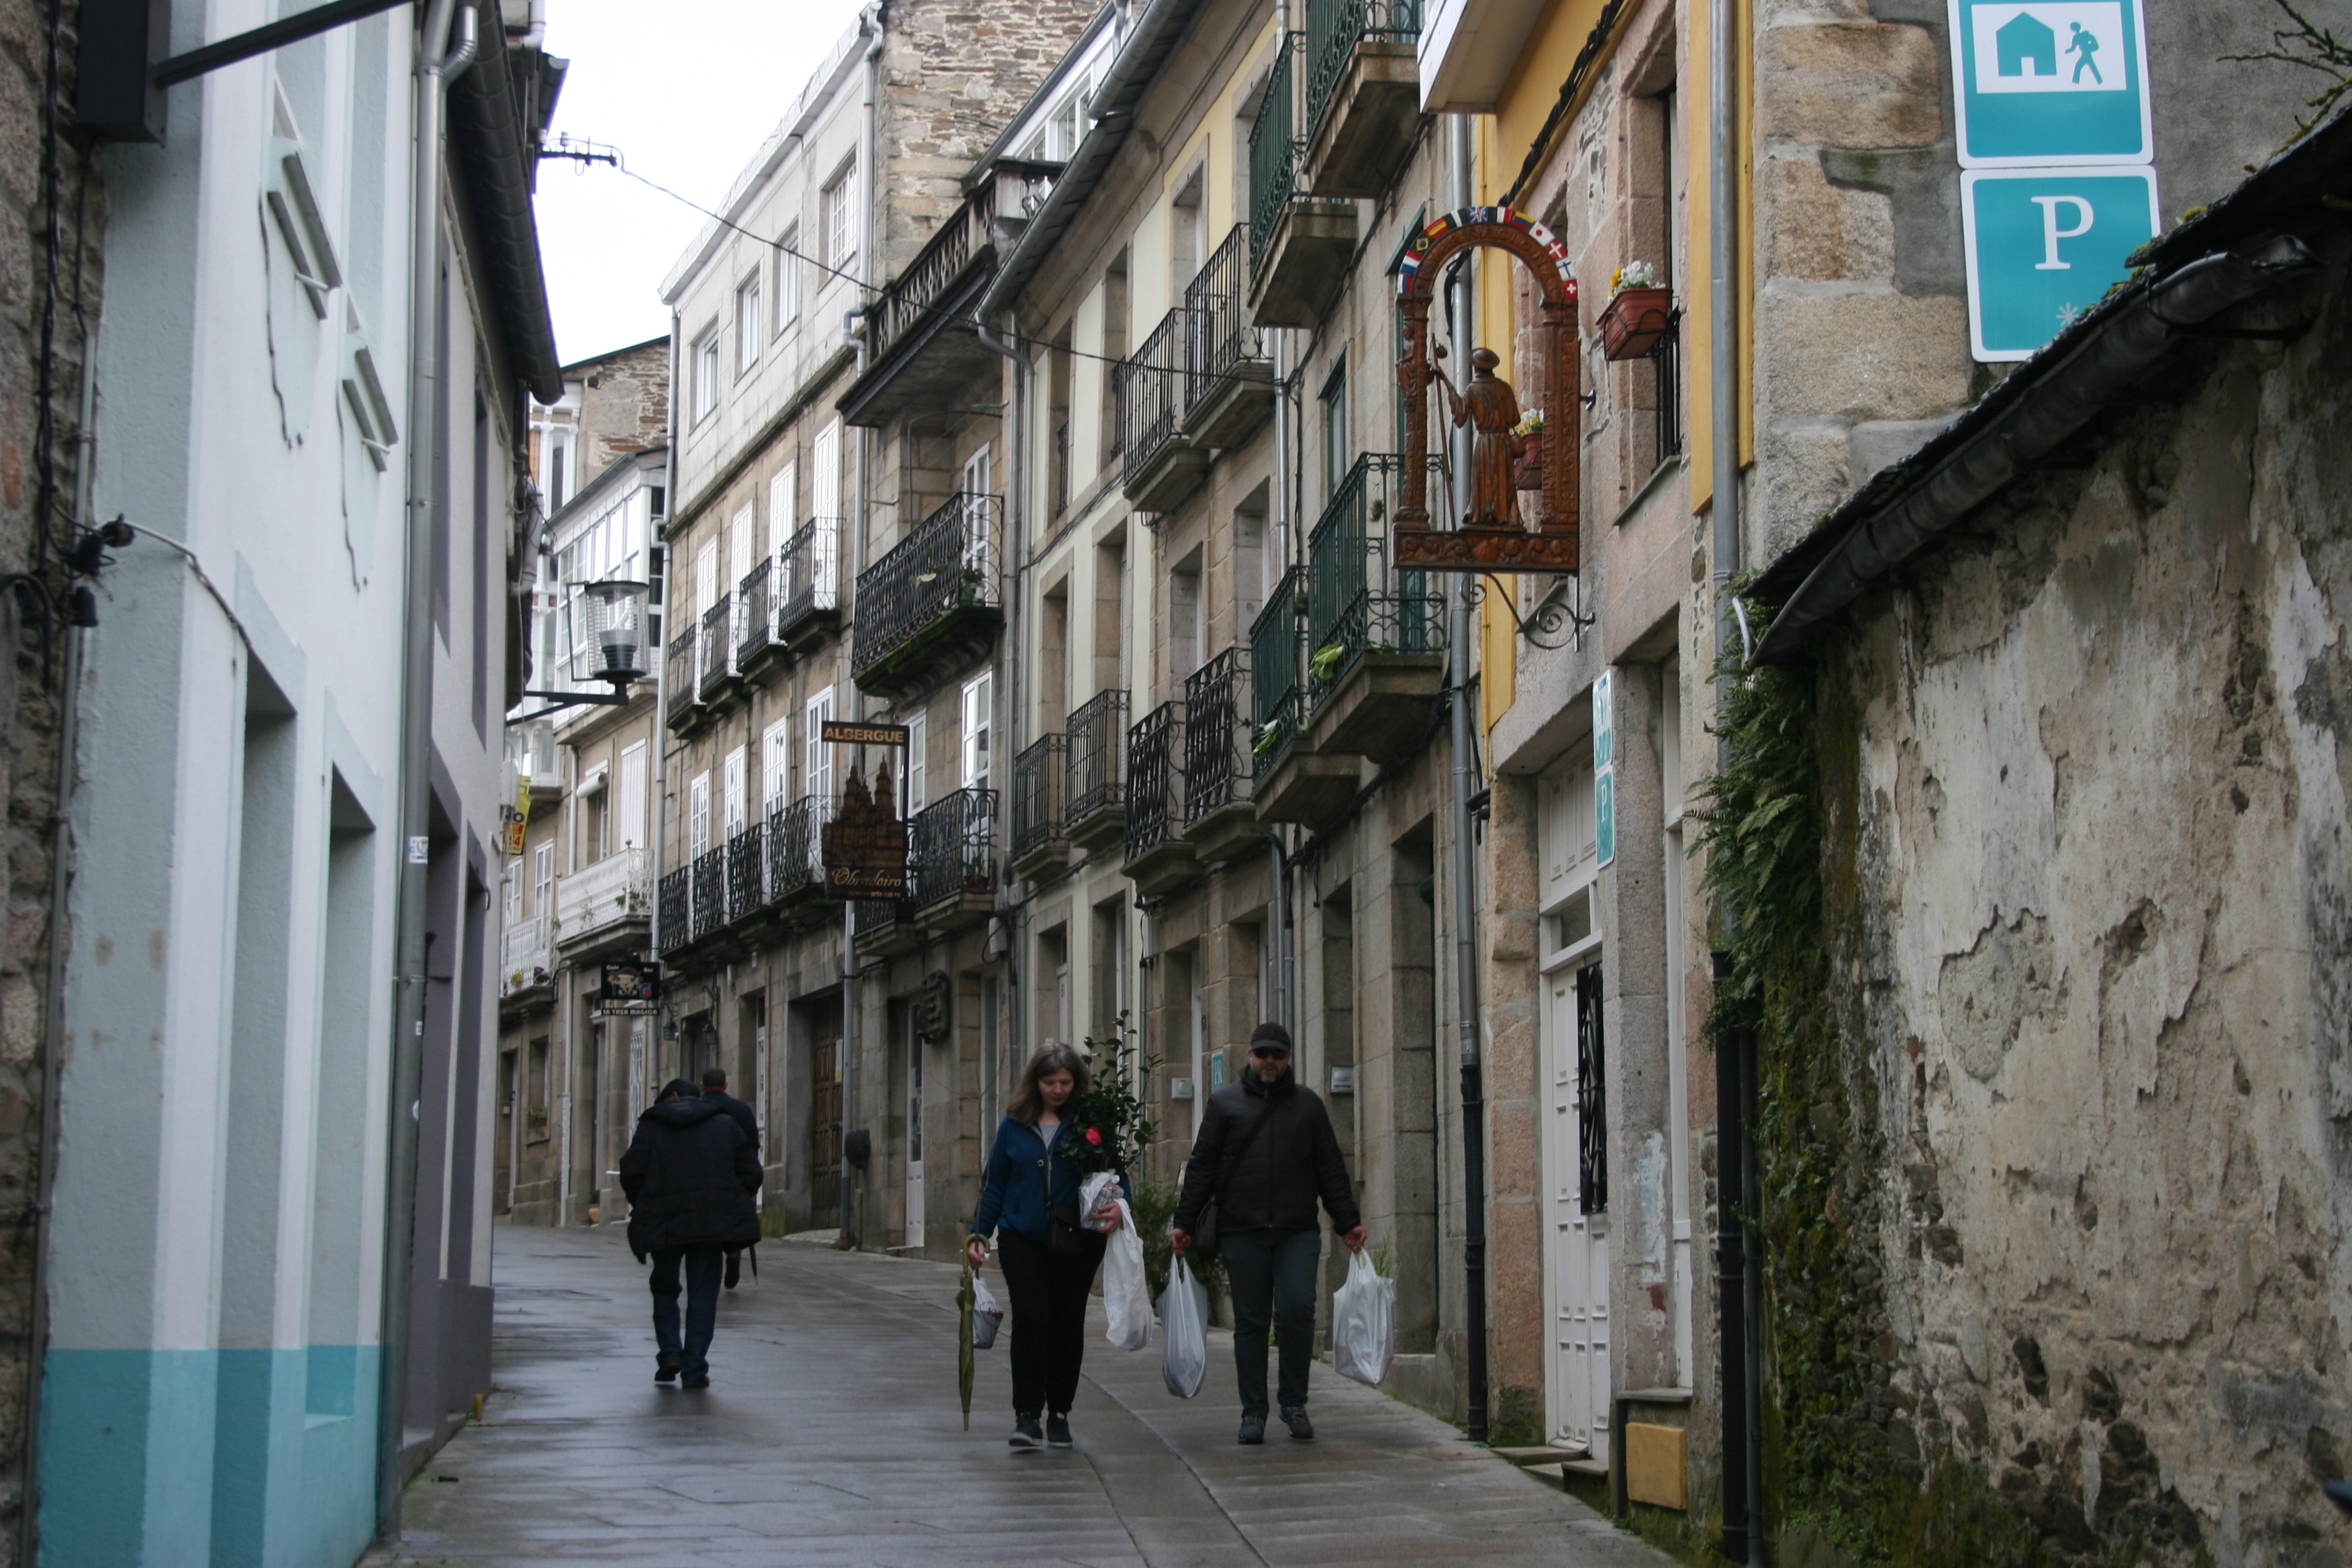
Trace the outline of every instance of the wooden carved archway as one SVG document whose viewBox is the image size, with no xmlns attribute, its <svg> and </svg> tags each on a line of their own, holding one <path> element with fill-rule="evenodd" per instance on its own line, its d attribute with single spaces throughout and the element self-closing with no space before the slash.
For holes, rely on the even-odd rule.
<svg viewBox="0 0 2352 1568">
<path fill-rule="evenodd" d="M 1508 207 L 1467 207 L 1434 219 L 1409 244 L 1397 284 L 1405 342 L 1397 372 L 1406 411 L 1402 501 L 1395 517 L 1393 563 L 1399 568 L 1442 571 L 1574 573 L 1580 566 L 1580 370 L 1576 332 L 1577 284 L 1565 249 L 1544 226 Z M 1516 508 L 1499 523 L 1481 520 L 1471 505 L 1445 529 L 1432 529 L 1428 505 L 1429 384 L 1434 374 L 1427 331 L 1430 305 L 1443 263 L 1476 245 L 1496 247 L 1516 256 L 1534 276 L 1541 298 L 1544 384 L 1540 390 L 1541 497 L 1533 531 L 1519 522 Z M 1471 476 L 1456 476 L 1456 497 L 1467 493 Z"/>
</svg>

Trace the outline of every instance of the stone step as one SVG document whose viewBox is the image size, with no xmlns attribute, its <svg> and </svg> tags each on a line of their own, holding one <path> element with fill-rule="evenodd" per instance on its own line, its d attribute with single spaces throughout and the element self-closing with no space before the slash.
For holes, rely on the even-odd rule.
<svg viewBox="0 0 2352 1568">
<path fill-rule="evenodd" d="M 1584 1450 L 1559 1448 L 1548 1446 L 1509 1447 L 1496 1447 L 1491 1450 L 1494 1454 L 1523 1468 L 1553 1464 L 1582 1457 Z"/>
</svg>

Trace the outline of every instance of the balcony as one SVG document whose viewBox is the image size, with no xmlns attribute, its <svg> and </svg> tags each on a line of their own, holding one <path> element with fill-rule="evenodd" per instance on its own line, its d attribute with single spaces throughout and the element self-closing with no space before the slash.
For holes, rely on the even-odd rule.
<svg viewBox="0 0 2352 1568">
<path fill-rule="evenodd" d="M 665 958 L 685 947 L 693 940 L 691 914 L 692 903 L 692 871 L 690 868 L 682 868 L 661 876 L 657 890 L 658 940 L 661 955 Z"/>
<path fill-rule="evenodd" d="M 566 795 L 566 782 L 555 735 L 556 722 L 553 719 L 541 719 L 508 727 L 506 734 L 506 758 L 530 784 L 530 816 L 534 820 L 551 813 Z"/>
<path fill-rule="evenodd" d="M 1120 838 L 1125 822 L 1123 743 L 1126 738 L 1129 695 L 1124 689 L 1101 692 L 1073 713 L 1067 721 L 1066 836 L 1071 845 L 1085 853 Z"/>
<path fill-rule="evenodd" d="M 1044 735 L 1013 758 L 1010 849 L 1015 874 L 1033 880 L 1048 880 L 1059 875 L 1067 866 L 1068 847 L 1065 826 L 1067 773 L 1066 735 Z"/>
<path fill-rule="evenodd" d="M 776 596 L 774 592 L 777 565 L 773 557 L 760 561 L 739 583 L 735 595 L 738 607 L 734 656 L 737 668 L 747 680 L 780 659 L 786 649 L 775 632 Z"/>
<path fill-rule="evenodd" d="M 551 971 L 550 921 L 544 914 L 509 923 L 500 934 L 500 1006 L 526 1006 L 549 1000 L 551 994 Z"/>
<path fill-rule="evenodd" d="M 1304 637 L 1307 591 L 1306 572 L 1294 567 L 1284 575 L 1252 627 L 1251 661 L 1255 727 L 1252 741 L 1255 809 L 1261 821 L 1319 825 L 1336 816 L 1352 800 L 1360 785 L 1360 764 L 1353 755 L 1318 753 L 1305 732 L 1307 696 Z"/>
<path fill-rule="evenodd" d="M 910 904 L 905 901 L 860 900 L 854 903 L 853 926 L 859 956 L 887 957 L 916 951 L 922 942 L 922 927 L 915 921 Z"/>
<path fill-rule="evenodd" d="M 1357 245 L 1358 221 L 1354 203 L 1309 195 L 1299 179 L 1305 142 L 1298 133 L 1301 90 L 1298 64 L 1305 47 L 1305 34 L 1286 34 L 1249 136 L 1251 317 L 1259 326 L 1317 326 L 1343 289 Z"/>
<path fill-rule="evenodd" d="M 766 821 L 767 896 L 781 916 L 791 920 L 824 903 L 824 878 L 822 861 L 822 829 L 834 816 L 836 803 L 832 796 L 804 796 L 788 805 L 779 803 L 771 809 Z"/>
<path fill-rule="evenodd" d="M 775 637 L 794 653 L 806 652 L 839 624 L 840 525 L 837 518 L 815 518 L 793 534 L 777 554 Z"/>
<path fill-rule="evenodd" d="M 1122 462 L 1122 490 L 1137 509 L 1159 514 L 1171 510 L 1200 487 L 1206 475 L 1210 453 L 1181 434 L 1180 426 L 1186 379 L 1186 353 L 1190 337 L 1188 312 L 1181 307 L 1169 312 L 1134 353 L 1113 369 L 1113 391 Z"/>
<path fill-rule="evenodd" d="M 1265 427 L 1274 395 L 1271 357 L 1248 310 L 1248 225 L 1236 225 L 1185 289 L 1183 314 L 1187 329 L 1181 434 L 1200 448 L 1238 447 Z"/>
<path fill-rule="evenodd" d="M 700 655 L 698 686 L 698 698 L 706 707 L 721 700 L 737 681 L 738 673 L 734 660 L 735 602 L 731 595 L 722 593 L 702 616 L 697 641 Z"/>
<path fill-rule="evenodd" d="M 690 862 L 691 879 L 690 939 L 697 942 L 709 938 L 723 928 L 728 917 L 726 892 L 726 849 L 720 845 L 694 857 Z"/>
<path fill-rule="evenodd" d="M 1250 804 L 1255 779 L 1252 742 L 1252 698 L 1249 648 L 1240 646 L 1223 650 L 1187 679 L 1185 690 L 1184 786 L 1187 839 L 1205 864 L 1223 863 L 1264 842 L 1263 830 Z"/>
<path fill-rule="evenodd" d="M 999 498 L 958 494 L 913 528 L 906 539 L 857 578 L 851 669 L 859 688 L 870 695 L 894 700 L 918 693 L 987 654 L 1003 623 L 999 571 Z"/>
<path fill-rule="evenodd" d="M 674 730 L 683 731 L 691 728 L 702 714 L 698 692 L 698 667 L 695 626 L 690 623 L 676 628 L 671 637 L 666 653 L 667 723 Z"/>
<path fill-rule="evenodd" d="M 1420 66 L 1417 58 L 1423 0 L 1307 0 L 1306 106 L 1308 138 L 1304 161 L 1307 188 L 1318 197 L 1380 197 L 1410 156 L 1418 135 L 1421 111 Z"/>
<path fill-rule="evenodd" d="M 613 948 L 641 947 L 650 910 L 649 858 L 645 847 L 627 846 L 584 868 L 558 879 L 556 886 L 556 919 L 552 938 L 567 958 L 585 959 Z"/>
<path fill-rule="evenodd" d="M 1187 819 L 1184 802 L 1185 709 L 1181 700 L 1160 705 L 1130 728 L 1128 743 L 1129 789 L 1124 841 L 1124 871 L 1143 897 L 1156 897 L 1183 885 L 1200 873 L 1202 866 L 1194 846 L 1181 836 Z"/>
<path fill-rule="evenodd" d="M 1362 755 L 1384 766 L 1401 763 L 1426 746 L 1442 689 L 1445 658 L 1443 596 L 1429 591 L 1424 573 L 1391 574 L 1388 569 L 1389 524 L 1401 489 L 1402 459 L 1391 454 L 1364 454 L 1356 460 L 1308 537 L 1308 700 L 1310 736 L 1318 752 Z"/>
<path fill-rule="evenodd" d="M 910 904 L 926 928 L 931 931 L 952 931 L 984 918 L 995 909 L 998 866 L 995 835 L 996 790 L 971 786 L 955 792 L 918 814 L 909 826 Z"/>
<path fill-rule="evenodd" d="M 764 821 L 755 820 L 730 837 L 725 847 L 726 920 L 739 925 L 766 914 L 768 901 L 766 888 L 766 857 L 764 849 Z"/>
</svg>

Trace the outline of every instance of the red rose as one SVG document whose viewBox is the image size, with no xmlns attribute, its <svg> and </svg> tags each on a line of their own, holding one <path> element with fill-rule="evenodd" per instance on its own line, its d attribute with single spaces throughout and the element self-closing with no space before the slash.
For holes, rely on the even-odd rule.
<svg viewBox="0 0 2352 1568">
<path fill-rule="evenodd" d="M 1086 1139 L 1089 1144 L 1099 1146 L 1102 1142 L 1102 1135 L 1099 1128 L 1088 1128 L 1086 1132 Z"/>
</svg>

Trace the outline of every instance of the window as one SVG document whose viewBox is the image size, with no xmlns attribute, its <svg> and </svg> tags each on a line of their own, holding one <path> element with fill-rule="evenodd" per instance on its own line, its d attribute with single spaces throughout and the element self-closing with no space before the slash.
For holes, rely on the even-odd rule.
<svg viewBox="0 0 2352 1568">
<path fill-rule="evenodd" d="M 551 842 L 538 846 L 534 853 L 532 900 L 533 912 L 543 917 L 551 911 L 553 876 L 552 867 L 554 845 Z"/>
<path fill-rule="evenodd" d="M 903 816 L 909 819 L 927 805 L 928 770 L 928 713 L 917 712 L 908 719 L 908 742 L 905 765 Z"/>
<path fill-rule="evenodd" d="M 749 759 L 749 748 L 734 747 L 726 753 L 723 763 L 725 829 L 726 836 L 730 840 L 742 832 L 746 825 L 748 806 L 747 773 Z"/>
<path fill-rule="evenodd" d="M 690 781 L 688 826 L 690 856 L 698 858 L 709 850 L 710 844 L 710 782 L 708 773 L 697 773 Z"/>
<path fill-rule="evenodd" d="M 754 556 L 754 541 L 756 516 L 753 503 L 747 501 L 735 515 L 731 524 L 730 583 L 739 589 L 751 572 Z"/>
<path fill-rule="evenodd" d="M 1320 394 L 1324 418 L 1323 438 L 1327 501 L 1336 496 L 1346 477 L 1349 465 L 1348 422 L 1348 395 L 1345 359 L 1336 363 Z"/>
<path fill-rule="evenodd" d="M 714 412 L 717 405 L 720 369 L 719 339 L 715 328 L 697 341 L 694 351 L 694 418 L 698 421 Z"/>
<path fill-rule="evenodd" d="M 775 287 L 775 330 L 780 334 L 798 319 L 801 311 L 801 280 L 800 230 L 796 225 L 783 231 L 777 258 Z"/>
<path fill-rule="evenodd" d="M 828 799 L 832 795 L 832 747 L 822 740 L 823 724 L 834 718 L 834 688 L 828 686 L 809 700 L 805 709 L 803 739 L 804 752 L 803 773 L 806 795 Z"/>
<path fill-rule="evenodd" d="M 809 568 L 819 605 L 832 605 L 837 586 L 841 486 L 840 425 L 837 419 L 827 423 L 815 436 L 812 447 L 813 521 L 820 525 L 814 540 Z"/>
<path fill-rule="evenodd" d="M 777 721 L 763 732 L 761 746 L 761 770 L 763 802 L 766 810 L 772 812 L 786 803 L 790 778 L 790 727 L 788 719 Z"/>
<path fill-rule="evenodd" d="M 771 479 L 769 489 L 770 524 L 771 539 L 776 548 L 782 549 L 795 531 L 796 514 L 796 465 L 788 462 Z"/>
<path fill-rule="evenodd" d="M 739 376 L 748 372 L 757 364 L 761 339 L 761 285 L 757 273 L 739 285 L 736 299 L 736 337 Z"/>
<path fill-rule="evenodd" d="M 967 509 L 964 547 L 965 567 L 985 578 L 989 569 L 990 512 L 984 505 Z M 961 493 L 970 498 L 984 498 L 992 494 L 992 468 L 991 447 L 984 443 L 963 463 Z"/>
<path fill-rule="evenodd" d="M 698 619 L 716 604 L 720 590 L 718 578 L 718 541 L 714 538 L 703 541 L 696 555 L 695 587 L 696 591 L 695 614 Z"/>
<path fill-rule="evenodd" d="M 570 431 L 551 429 L 549 434 L 545 466 L 547 507 L 551 515 L 562 509 L 571 493 L 571 459 L 572 442 Z"/>
<path fill-rule="evenodd" d="M 855 162 L 845 164 L 823 191 L 821 199 L 824 235 L 824 262 L 833 268 L 844 270 L 856 257 L 857 238 L 855 203 Z"/>
<path fill-rule="evenodd" d="M 503 875 L 505 920 L 509 928 L 524 919 L 524 892 L 520 864 L 508 865 Z"/>
<path fill-rule="evenodd" d="M 990 730 L 992 709 L 992 673 L 982 673 L 962 688 L 961 739 L 961 781 L 963 787 L 986 787 L 990 768 Z"/>
<path fill-rule="evenodd" d="M 618 799 L 619 824 L 618 837 L 622 847 L 642 847 L 646 842 L 645 827 L 647 780 L 647 750 L 646 742 L 638 741 L 621 752 Z"/>
</svg>

